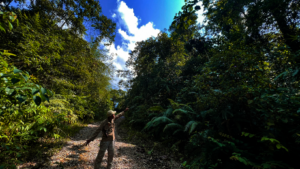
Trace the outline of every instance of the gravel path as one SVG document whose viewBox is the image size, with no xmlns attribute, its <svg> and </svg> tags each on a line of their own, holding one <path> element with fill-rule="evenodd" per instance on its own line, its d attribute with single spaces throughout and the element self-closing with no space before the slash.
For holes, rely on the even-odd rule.
<svg viewBox="0 0 300 169">
<path fill-rule="evenodd" d="M 45 165 L 39 167 L 37 166 L 33 168 L 52 169 L 93 169 L 95 159 L 99 150 L 99 146 L 101 139 L 101 134 L 99 134 L 97 138 L 87 146 L 82 146 L 85 142 L 99 126 L 101 122 L 96 122 L 98 123 L 90 124 L 81 130 L 69 141 L 66 144 L 58 153 L 51 157 L 49 162 Z M 125 140 L 127 133 L 124 129 L 120 128 L 120 123 L 125 119 L 121 118 L 116 121 L 116 129 L 115 154 L 113 162 L 113 169 L 179 169 L 180 163 L 174 162 L 176 161 L 164 155 L 158 154 L 155 156 L 148 155 L 143 147 L 131 143 Z M 103 160 L 101 169 L 105 169 L 107 164 L 107 151 Z"/>
</svg>

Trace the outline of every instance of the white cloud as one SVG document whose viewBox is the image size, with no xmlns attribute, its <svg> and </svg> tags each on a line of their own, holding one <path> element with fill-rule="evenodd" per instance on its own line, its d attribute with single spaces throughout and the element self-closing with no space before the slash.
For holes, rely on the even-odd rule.
<svg viewBox="0 0 300 169">
<path fill-rule="evenodd" d="M 115 67 L 115 69 L 121 69 L 126 70 L 125 62 L 127 61 L 130 56 L 129 53 L 131 51 L 136 47 L 136 42 L 142 41 L 147 39 L 153 36 L 156 37 L 160 31 L 159 29 L 155 29 L 154 26 L 153 22 L 149 22 L 146 24 L 139 27 L 139 23 L 141 20 L 141 18 L 139 18 L 134 14 L 134 10 L 133 8 L 129 8 L 125 2 L 123 1 L 117 0 L 118 4 L 118 8 L 116 12 L 111 16 L 114 18 L 118 18 L 121 22 L 116 23 L 118 28 L 119 26 L 118 32 L 120 36 L 121 34 L 122 40 L 122 45 L 117 45 L 117 47 L 114 43 L 108 47 L 105 48 L 109 50 L 109 54 L 113 56 L 113 64 Z M 115 78 L 111 81 L 112 85 L 116 87 L 119 80 L 123 79 L 122 78 L 114 77 Z M 123 30 L 120 25 L 117 24 L 123 24 L 126 28 L 126 30 Z"/>
<path fill-rule="evenodd" d="M 119 46 L 118 44 L 117 48 L 114 43 L 111 43 L 113 44 L 106 48 L 110 51 L 109 52 L 110 56 L 113 56 L 114 66 L 116 62 L 116 66 L 117 65 L 116 61 L 117 62 L 119 58 L 123 60 L 124 64 L 125 62 L 129 57 L 129 53 L 126 49 L 126 47 L 122 46 L 124 47 Z M 125 65 L 121 66 L 117 66 L 117 69 L 124 69 L 125 67 Z"/>
<path fill-rule="evenodd" d="M 197 23 L 200 23 L 201 25 L 204 24 L 203 22 L 205 18 L 204 14 L 203 16 L 204 11 L 204 7 L 202 3 L 202 1 L 198 2 L 196 5 L 200 6 L 201 9 L 197 11 L 196 12 L 197 16 L 198 15 Z"/>
<path fill-rule="evenodd" d="M 135 15 L 132 7 L 131 10 L 126 4 L 125 2 L 121 1 L 118 8 L 118 11 L 123 21 L 128 28 L 128 31 L 133 34 L 134 33 L 138 30 L 138 19 Z"/>
<path fill-rule="evenodd" d="M 160 31 L 159 29 L 155 29 L 153 23 L 149 21 L 146 25 L 142 25 L 139 29 L 138 24 L 138 23 L 140 19 L 136 16 L 135 16 L 133 8 L 129 8 L 126 4 L 125 2 L 121 1 L 118 8 L 118 12 L 121 16 L 122 22 L 127 28 L 128 33 L 122 29 L 118 29 L 118 33 L 124 38 L 124 40 L 129 40 L 128 47 L 129 50 L 133 50 L 135 46 L 135 43 L 139 41 L 145 40 L 152 36 L 157 36 Z"/>
</svg>

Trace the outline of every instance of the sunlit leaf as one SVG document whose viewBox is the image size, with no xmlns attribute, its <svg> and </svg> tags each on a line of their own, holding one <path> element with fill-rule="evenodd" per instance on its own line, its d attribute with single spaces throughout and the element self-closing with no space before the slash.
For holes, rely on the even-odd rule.
<svg viewBox="0 0 300 169">
<path fill-rule="evenodd" d="M 14 69 L 13 72 L 16 73 L 21 73 L 22 71 L 18 69 Z"/>
</svg>

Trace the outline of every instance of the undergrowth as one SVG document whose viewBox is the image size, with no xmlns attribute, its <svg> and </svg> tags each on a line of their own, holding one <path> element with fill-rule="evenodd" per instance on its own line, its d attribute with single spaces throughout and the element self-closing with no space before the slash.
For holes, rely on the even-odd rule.
<svg viewBox="0 0 300 169">
<path fill-rule="evenodd" d="M 158 154 L 168 156 L 166 157 L 171 158 L 178 162 L 183 160 L 183 156 L 184 155 L 179 152 L 177 147 L 170 147 L 164 142 L 158 142 L 155 138 L 144 132 L 142 132 L 138 130 L 131 126 L 128 120 L 125 120 L 120 124 L 119 128 L 123 128 L 126 131 L 127 137 L 123 138 L 126 142 L 129 142 L 134 144 L 144 149 L 146 154 L 150 156 Z"/>
<path fill-rule="evenodd" d="M 79 122 L 75 122 L 77 123 L 70 124 L 66 124 L 62 126 L 60 132 L 61 132 L 60 136 L 62 137 L 56 139 L 49 137 L 44 137 L 39 139 L 36 144 L 31 145 L 31 149 L 29 150 L 27 154 L 24 154 L 24 162 L 32 161 L 35 162 L 39 163 L 43 163 L 47 161 L 47 158 L 49 158 L 61 150 L 66 143 L 71 140 L 71 138 L 83 128 L 87 126 L 87 123 Z"/>
</svg>

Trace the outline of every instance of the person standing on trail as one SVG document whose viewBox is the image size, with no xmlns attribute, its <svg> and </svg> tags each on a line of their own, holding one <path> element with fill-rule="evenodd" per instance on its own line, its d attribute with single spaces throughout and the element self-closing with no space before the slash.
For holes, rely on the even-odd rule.
<svg viewBox="0 0 300 169">
<path fill-rule="evenodd" d="M 116 111 L 109 110 L 107 113 L 107 119 L 102 122 L 100 126 L 93 134 L 91 138 L 86 141 L 85 145 L 87 145 L 96 138 L 101 131 L 102 131 L 103 134 L 102 139 L 100 145 L 100 149 L 96 158 L 94 166 L 94 169 L 100 169 L 101 163 L 105 153 L 108 148 L 108 160 L 107 169 L 111 169 L 114 153 L 115 133 L 115 125 L 114 121 L 124 115 L 125 112 L 129 110 L 129 108 L 126 108 L 124 111 L 115 116 Z"/>
</svg>

